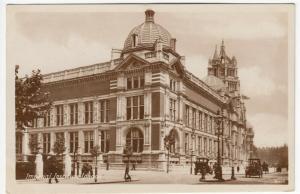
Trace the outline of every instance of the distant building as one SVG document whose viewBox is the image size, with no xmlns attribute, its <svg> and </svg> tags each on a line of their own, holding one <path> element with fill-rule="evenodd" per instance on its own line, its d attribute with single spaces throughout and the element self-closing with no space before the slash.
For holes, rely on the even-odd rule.
<svg viewBox="0 0 300 194">
<path fill-rule="evenodd" d="M 224 42 L 223 41 L 219 52 L 215 51 L 213 58 L 209 60 L 208 69 L 208 76 L 202 80 L 186 70 L 184 59 L 176 50 L 176 41 L 166 29 L 154 22 L 154 11 L 146 10 L 145 22 L 133 28 L 126 39 L 123 49 L 119 51 L 119 56 L 108 62 L 96 64 L 44 75 L 44 81 L 43 90 L 50 92 L 53 103 L 53 107 L 46 117 L 34 120 L 35 127 L 29 128 L 24 133 L 17 133 L 16 139 L 17 159 L 22 160 L 32 153 L 29 147 L 30 138 L 36 138 L 40 144 L 40 151 L 44 154 L 53 154 L 52 148 L 57 137 L 62 135 L 65 140 L 66 154 L 75 155 L 80 169 L 84 163 L 90 163 L 94 165 L 90 152 L 95 145 L 100 145 L 102 154 L 100 158 L 101 162 L 109 162 L 111 168 L 123 166 L 123 150 L 126 144 L 132 145 L 134 155 L 131 159 L 138 162 L 137 168 L 145 168 L 162 169 L 166 168 L 167 154 L 164 144 L 164 136 L 171 134 L 175 138 L 175 142 L 170 149 L 170 163 L 190 165 L 191 156 L 196 157 L 208 157 L 211 162 L 216 162 L 217 151 L 216 120 L 223 115 L 220 127 L 221 133 L 220 149 L 223 165 L 243 165 L 249 157 L 254 134 L 252 128 L 246 126 L 246 108 L 240 90 L 240 83 L 238 75 L 237 60 L 226 55 Z M 218 111 L 222 114 L 217 115 Z"/>
</svg>

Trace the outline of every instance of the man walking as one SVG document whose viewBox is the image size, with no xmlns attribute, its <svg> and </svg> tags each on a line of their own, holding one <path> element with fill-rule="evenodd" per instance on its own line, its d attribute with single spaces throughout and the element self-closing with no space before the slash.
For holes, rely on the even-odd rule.
<svg viewBox="0 0 300 194">
<path fill-rule="evenodd" d="M 129 181 L 131 181 L 131 176 L 129 174 L 129 160 L 126 164 L 125 173 L 124 178 L 126 182 Z"/>
</svg>

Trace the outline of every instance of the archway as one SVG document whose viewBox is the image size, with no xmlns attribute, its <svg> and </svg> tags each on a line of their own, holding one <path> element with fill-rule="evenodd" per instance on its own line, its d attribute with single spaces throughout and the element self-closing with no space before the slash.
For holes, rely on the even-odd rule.
<svg viewBox="0 0 300 194">
<path fill-rule="evenodd" d="M 176 130 L 177 129 L 172 129 L 169 134 L 172 139 L 173 137 L 175 141 L 174 142 L 170 147 L 170 153 L 175 153 L 173 154 L 178 153 L 180 152 L 180 147 L 179 136 Z"/>
<path fill-rule="evenodd" d="M 130 128 L 127 133 L 126 136 L 126 145 L 130 145 L 134 153 L 139 153 L 143 151 L 144 139 L 144 138 L 143 134 L 141 130 L 137 128 Z"/>
</svg>

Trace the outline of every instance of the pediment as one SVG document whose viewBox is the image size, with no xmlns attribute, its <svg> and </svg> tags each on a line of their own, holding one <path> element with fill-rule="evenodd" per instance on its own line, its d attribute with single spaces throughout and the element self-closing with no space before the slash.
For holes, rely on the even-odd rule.
<svg viewBox="0 0 300 194">
<path fill-rule="evenodd" d="M 142 67 L 143 66 L 147 65 L 148 63 L 147 61 L 133 54 L 132 54 L 128 56 L 119 64 L 119 65 L 115 67 L 115 70 L 127 70 L 138 69 Z"/>
</svg>

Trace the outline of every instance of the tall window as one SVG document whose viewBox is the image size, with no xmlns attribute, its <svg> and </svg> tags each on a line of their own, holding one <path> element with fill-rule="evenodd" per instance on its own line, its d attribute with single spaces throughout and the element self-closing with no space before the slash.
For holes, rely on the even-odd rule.
<svg viewBox="0 0 300 194">
<path fill-rule="evenodd" d="M 99 101 L 100 105 L 100 121 L 101 123 L 108 122 L 109 122 L 109 117 L 110 105 L 110 101 L 108 100 L 101 100 Z"/>
<path fill-rule="evenodd" d="M 39 119 L 35 118 L 32 120 L 32 126 L 33 128 L 37 128 L 38 124 L 38 120 Z"/>
<path fill-rule="evenodd" d="M 176 91 L 176 81 L 172 79 L 170 79 L 170 90 L 172 91 Z"/>
<path fill-rule="evenodd" d="M 207 132 L 208 131 L 207 126 L 207 114 L 204 114 L 204 131 Z"/>
<path fill-rule="evenodd" d="M 127 118 L 127 120 L 138 119 L 143 119 L 144 117 L 144 96 L 134 96 L 132 97 L 127 97 L 126 101 L 127 101 L 126 106 L 127 114 L 126 112 Z"/>
<path fill-rule="evenodd" d="M 189 107 L 187 104 L 185 108 L 186 110 L 186 115 L 185 122 L 186 120 L 186 125 L 189 126 L 190 114 Z"/>
<path fill-rule="evenodd" d="M 145 87 L 144 86 L 145 83 L 144 76 L 134 76 L 132 77 L 128 77 L 127 80 L 127 89 L 133 89 Z"/>
<path fill-rule="evenodd" d="M 70 132 L 70 153 L 73 153 L 77 151 L 78 143 L 78 132 Z"/>
<path fill-rule="evenodd" d="M 54 106 L 56 107 L 56 125 L 58 126 L 62 126 L 64 123 L 63 114 L 64 110 L 63 109 L 63 105 L 58 105 Z"/>
<path fill-rule="evenodd" d="M 213 140 L 209 139 L 209 154 L 212 154 L 212 141 Z"/>
<path fill-rule="evenodd" d="M 43 118 L 44 123 L 44 127 L 49 127 L 50 125 L 50 119 L 51 121 L 50 116 L 50 111 L 48 111 L 44 116 L 44 120 Z"/>
<path fill-rule="evenodd" d="M 133 129 L 129 129 L 131 130 L 127 133 L 126 138 L 126 145 L 130 145 L 132 147 L 132 151 L 138 153 L 143 151 L 143 147 L 144 141 L 142 132 L 138 129 L 134 128 Z"/>
<path fill-rule="evenodd" d="M 204 154 L 206 157 L 207 153 L 207 138 L 204 138 Z"/>
<path fill-rule="evenodd" d="M 51 148 L 50 147 L 50 133 L 44 133 L 43 136 L 43 152 L 44 154 L 48 154 L 49 153 Z"/>
<path fill-rule="evenodd" d="M 110 136 L 109 131 L 101 131 L 101 151 L 102 153 L 106 153 L 109 152 L 110 142 Z"/>
<path fill-rule="evenodd" d="M 91 100 L 90 102 L 86 102 L 84 103 L 85 105 L 85 124 L 88 124 L 93 123 L 93 103 Z"/>
<path fill-rule="evenodd" d="M 188 154 L 189 152 L 189 134 L 187 133 L 185 133 L 185 138 L 184 145 L 185 153 Z"/>
<path fill-rule="evenodd" d="M 16 133 L 16 152 L 17 154 L 21 154 L 22 152 L 22 134 L 20 133 Z"/>
<path fill-rule="evenodd" d="M 201 131 L 202 129 L 202 112 L 199 111 L 198 114 L 199 114 L 199 118 L 198 122 L 199 122 L 198 126 Z"/>
<path fill-rule="evenodd" d="M 177 120 L 176 119 L 176 100 L 170 98 L 170 103 L 169 107 L 170 113 L 170 119 L 173 121 Z"/>
<path fill-rule="evenodd" d="M 194 107 L 192 110 L 192 128 L 196 128 L 196 110 Z"/>
<path fill-rule="evenodd" d="M 94 135 L 93 131 L 87 131 L 85 132 L 84 133 L 84 149 L 85 153 L 87 153 L 91 152 L 92 148 L 93 150 L 94 142 Z"/>
<path fill-rule="evenodd" d="M 76 103 L 72 104 L 70 104 L 70 123 L 71 125 L 78 124 L 78 104 Z"/>
<path fill-rule="evenodd" d="M 202 137 L 198 136 L 198 154 L 201 155 L 202 153 Z"/>
<path fill-rule="evenodd" d="M 37 134 L 30 134 L 30 142 L 33 142 L 38 143 L 38 138 Z M 37 152 L 38 150 L 37 149 L 38 145 L 37 145 L 30 147 L 31 154 L 33 154 Z"/>
</svg>

